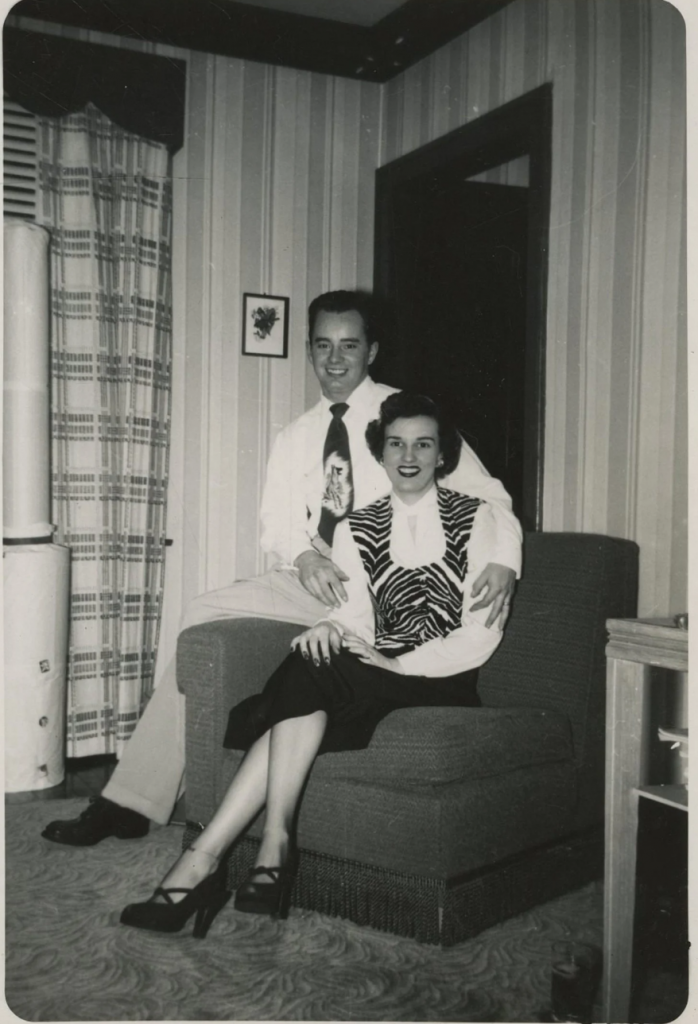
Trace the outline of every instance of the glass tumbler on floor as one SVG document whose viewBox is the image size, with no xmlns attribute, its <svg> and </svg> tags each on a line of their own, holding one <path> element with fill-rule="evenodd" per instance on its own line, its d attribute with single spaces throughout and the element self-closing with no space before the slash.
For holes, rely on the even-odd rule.
<svg viewBox="0 0 698 1024">
<path fill-rule="evenodd" d="M 601 978 L 602 957 L 601 950 L 596 946 L 581 942 L 569 940 L 552 943 L 551 1014 L 551 1019 L 556 1022 L 574 1022 L 574 1024 L 591 1024 L 594 1002 Z"/>
</svg>

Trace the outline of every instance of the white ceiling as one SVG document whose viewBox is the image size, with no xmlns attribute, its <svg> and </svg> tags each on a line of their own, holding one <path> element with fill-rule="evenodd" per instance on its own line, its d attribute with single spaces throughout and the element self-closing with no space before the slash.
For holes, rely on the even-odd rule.
<svg viewBox="0 0 698 1024">
<path fill-rule="evenodd" d="M 290 13 L 323 18 L 336 21 L 369 27 L 404 4 L 405 0 L 242 0 L 246 3 L 253 6 L 269 8 Z"/>
</svg>

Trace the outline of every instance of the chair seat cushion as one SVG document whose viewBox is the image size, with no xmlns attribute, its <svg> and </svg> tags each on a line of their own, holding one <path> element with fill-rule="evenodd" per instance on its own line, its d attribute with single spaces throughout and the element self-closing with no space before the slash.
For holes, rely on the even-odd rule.
<svg viewBox="0 0 698 1024">
<path fill-rule="evenodd" d="M 367 749 L 326 754 L 317 759 L 312 773 L 318 778 L 342 778 L 379 783 L 391 782 L 425 784 L 439 784 L 466 779 L 471 780 L 509 773 L 518 769 L 572 759 L 573 753 L 570 723 L 563 713 L 541 708 L 469 708 L 439 707 L 403 709 L 390 713 L 379 724 Z"/>
<path fill-rule="evenodd" d="M 297 833 L 300 848 L 385 869 L 434 878 L 450 879 L 517 855 L 570 834 L 578 797 L 578 773 L 571 759 L 551 764 L 537 765 L 486 778 L 460 780 L 440 785 L 417 785 L 413 782 L 383 782 L 343 778 L 320 778 L 313 769 L 301 804 Z M 225 782 L 229 784 L 240 752 L 224 751 L 232 760 L 226 764 Z M 264 817 L 258 816 L 249 833 L 261 836 Z M 325 755 L 316 762 L 316 767 L 330 756 Z"/>
</svg>

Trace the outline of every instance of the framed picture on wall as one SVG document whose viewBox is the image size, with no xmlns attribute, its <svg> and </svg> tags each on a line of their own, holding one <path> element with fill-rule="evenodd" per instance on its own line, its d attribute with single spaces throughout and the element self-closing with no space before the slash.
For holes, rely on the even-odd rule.
<svg viewBox="0 0 698 1024">
<path fill-rule="evenodd" d="M 261 356 L 279 358 L 286 358 L 288 347 L 288 328 L 289 298 L 251 293 L 243 293 L 243 317 L 242 350 L 243 355 Z"/>
</svg>

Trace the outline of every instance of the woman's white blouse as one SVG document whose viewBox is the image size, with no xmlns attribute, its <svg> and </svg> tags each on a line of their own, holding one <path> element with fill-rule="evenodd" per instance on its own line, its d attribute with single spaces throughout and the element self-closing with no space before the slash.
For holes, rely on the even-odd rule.
<svg viewBox="0 0 698 1024">
<path fill-rule="evenodd" d="M 446 637 L 429 640 L 414 651 L 401 655 L 396 659 L 406 674 L 435 677 L 451 675 L 480 666 L 489 658 L 499 644 L 502 636 L 498 621 L 491 629 L 485 626 L 491 607 L 472 612 L 469 607 L 478 601 L 470 597 L 473 584 L 488 563 L 496 560 L 496 524 L 490 506 L 483 502 L 476 512 L 468 548 L 469 571 L 465 577 L 462 624 Z M 439 561 L 444 556 L 446 544 L 438 507 L 436 486 L 432 488 L 417 504 L 407 506 L 394 493 L 391 498 L 393 506 L 390 554 L 395 563 L 409 569 Z M 349 599 L 321 621 L 332 621 L 340 630 L 355 633 L 371 645 L 375 643 L 374 612 L 366 575 L 359 551 L 347 522 L 337 525 L 333 541 L 333 560 L 350 578 L 344 585 Z"/>
</svg>

